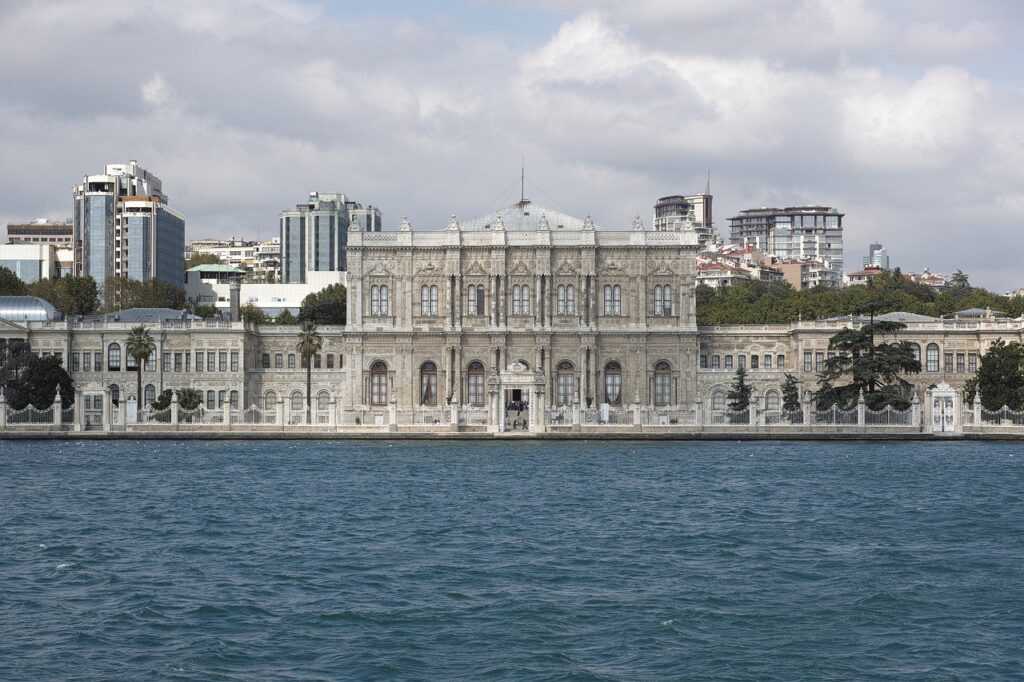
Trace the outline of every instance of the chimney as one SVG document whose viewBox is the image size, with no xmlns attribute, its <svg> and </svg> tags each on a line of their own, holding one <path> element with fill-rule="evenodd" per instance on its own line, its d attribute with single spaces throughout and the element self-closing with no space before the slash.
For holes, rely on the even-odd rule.
<svg viewBox="0 0 1024 682">
<path fill-rule="evenodd" d="M 236 322 L 240 320 L 240 281 L 237 279 L 233 279 L 230 284 L 230 322 Z"/>
</svg>

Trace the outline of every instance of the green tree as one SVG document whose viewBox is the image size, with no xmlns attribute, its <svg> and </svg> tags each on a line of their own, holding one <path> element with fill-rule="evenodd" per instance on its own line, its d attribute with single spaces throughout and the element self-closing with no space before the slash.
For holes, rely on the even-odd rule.
<svg viewBox="0 0 1024 682">
<path fill-rule="evenodd" d="M 1006 406 L 1014 410 L 1020 410 L 1024 404 L 1024 344 L 1017 341 L 1006 342 L 998 338 L 981 357 L 975 379 L 976 390 L 980 394 L 983 407 L 994 411 Z"/>
<path fill-rule="evenodd" d="M 293 325 L 298 323 L 297 318 L 286 308 L 280 311 L 278 315 L 274 319 L 274 323 L 280 325 Z"/>
<path fill-rule="evenodd" d="M 17 374 L 16 378 L 5 387 L 5 398 L 13 409 L 23 409 L 30 404 L 39 409 L 44 409 L 53 404 L 57 396 L 57 387 L 59 386 L 60 406 L 65 409 L 73 404 L 75 391 L 72 379 L 62 365 L 62 361 L 55 356 L 39 357 L 31 353 L 24 365 Z"/>
<path fill-rule="evenodd" d="M 46 300 L 66 316 L 87 315 L 95 313 L 99 307 L 98 288 L 94 279 L 90 276 L 67 276 L 60 278 L 39 280 L 29 285 L 28 290 L 29 294 Z"/>
<path fill-rule="evenodd" d="M 782 385 L 782 407 L 785 412 L 796 412 L 801 410 L 801 406 L 799 392 L 799 383 L 796 377 L 790 373 L 786 373 L 784 381 Z"/>
<path fill-rule="evenodd" d="M 955 273 L 949 277 L 948 282 L 949 286 L 954 288 L 967 289 L 971 288 L 968 275 L 958 269 Z"/>
<path fill-rule="evenodd" d="M 307 420 L 311 412 L 311 382 L 312 358 L 315 354 L 319 353 L 322 347 L 323 341 L 315 323 L 308 321 L 301 322 L 296 349 L 302 358 L 307 370 L 306 390 L 306 398 Z"/>
<path fill-rule="evenodd" d="M 190 256 L 185 265 L 186 269 L 206 264 L 221 264 L 222 262 L 218 255 L 209 253 L 195 253 Z"/>
<path fill-rule="evenodd" d="M 179 408 L 185 410 L 195 410 L 203 403 L 203 395 L 201 391 L 193 388 L 183 388 L 177 390 Z"/>
<path fill-rule="evenodd" d="M 14 271 L 6 267 L 0 266 L 0 295 L 7 296 L 17 296 L 26 295 L 26 285 L 17 275 Z"/>
<path fill-rule="evenodd" d="M 741 412 L 749 408 L 753 388 L 746 383 L 747 374 L 745 368 L 741 367 L 736 370 L 733 384 L 727 394 L 728 404 L 729 409 L 735 412 Z"/>
<path fill-rule="evenodd" d="M 308 295 L 304 298 L 300 308 L 299 321 L 309 320 L 319 325 L 344 325 L 346 321 L 347 290 L 341 283 L 330 285 L 319 291 Z"/>
<path fill-rule="evenodd" d="M 216 306 L 198 305 L 193 308 L 193 313 L 205 319 L 212 319 L 217 317 L 218 311 Z"/>
<path fill-rule="evenodd" d="M 260 325 L 269 323 L 270 321 L 266 314 L 257 306 L 253 302 L 249 302 L 240 307 L 240 314 L 242 321 L 249 324 Z"/>
<path fill-rule="evenodd" d="M 142 409 L 142 376 L 143 366 L 156 350 L 156 344 L 149 331 L 144 325 L 138 325 L 131 329 L 126 342 L 126 354 L 135 360 L 137 367 L 137 389 L 136 396 L 138 408 Z"/>
<path fill-rule="evenodd" d="M 914 354 L 913 346 L 908 341 L 875 342 L 876 335 L 894 334 L 907 326 L 902 323 L 879 321 L 864 325 L 858 329 L 845 328 L 830 338 L 829 348 L 834 354 L 825 361 L 824 369 L 819 378 L 819 390 L 816 395 L 818 409 L 824 409 L 836 404 L 843 409 L 855 408 L 862 391 L 869 409 L 879 410 L 887 406 L 902 410 L 909 408 L 911 384 L 900 375 L 921 372 L 921 364 Z"/>
<path fill-rule="evenodd" d="M 109 312 L 133 308 L 166 308 L 181 310 L 185 308 L 187 301 L 184 289 L 156 278 L 140 281 L 127 278 L 112 277 L 107 279 L 104 288 L 105 309 Z"/>
<path fill-rule="evenodd" d="M 173 393 L 172 389 L 164 389 L 151 404 L 152 409 L 157 411 L 166 409 L 171 406 Z"/>
</svg>

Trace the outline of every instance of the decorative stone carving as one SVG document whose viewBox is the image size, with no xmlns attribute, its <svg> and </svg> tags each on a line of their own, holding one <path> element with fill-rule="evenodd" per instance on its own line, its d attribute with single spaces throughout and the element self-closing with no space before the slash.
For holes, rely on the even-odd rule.
<svg viewBox="0 0 1024 682">
<path fill-rule="evenodd" d="M 410 222 L 406 216 L 402 216 L 399 229 L 400 232 L 408 232 L 412 231 L 412 227 Z"/>
</svg>

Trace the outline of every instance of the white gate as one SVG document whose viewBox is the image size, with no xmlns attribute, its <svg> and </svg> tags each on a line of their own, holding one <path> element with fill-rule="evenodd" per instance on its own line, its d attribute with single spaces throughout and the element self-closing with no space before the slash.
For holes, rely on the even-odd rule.
<svg viewBox="0 0 1024 682">
<path fill-rule="evenodd" d="M 931 424 L 931 431 L 936 432 L 955 432 L 959 430 L 959 411 L 957 391 L 944 382 L 930 390 Z"/>
</svg>

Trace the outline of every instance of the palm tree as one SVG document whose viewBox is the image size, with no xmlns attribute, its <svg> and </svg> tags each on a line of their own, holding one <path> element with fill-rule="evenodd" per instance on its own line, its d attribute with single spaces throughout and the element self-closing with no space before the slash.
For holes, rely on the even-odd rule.
<svg viewBox="0 0 1024 682">
<path fill-rule="evenodd" d="M 307 421 L 311 412 L 311 380 L 312 358 L 315 354 L 319 353 L 323 344 L 323 340 L 317 329 L 316 324 L 308 320 L 301 323 L 296 348 L 305 363 L 307 371 L 306 401 Z"/>
<path fill-rule="evenodd" d="M 141 412 L 142 406 L 142 372 L 144 363 L 152 356 L 156 349 L 156 344 L 147 328 L 142 324 L 131 329 L 126 344 L 126 354 L 135 360 L 137 367 L 137 391 L 136 395 L 138 408 Z"/>
</svg>

